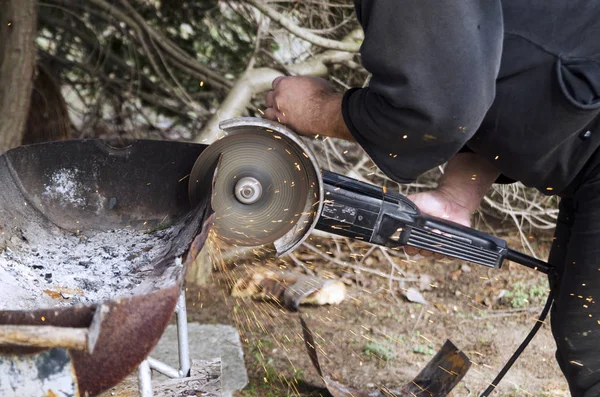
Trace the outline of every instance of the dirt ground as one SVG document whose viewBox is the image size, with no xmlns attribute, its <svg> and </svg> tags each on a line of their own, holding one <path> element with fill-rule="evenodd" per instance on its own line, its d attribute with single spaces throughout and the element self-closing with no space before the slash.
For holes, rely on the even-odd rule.
<svg viewBox="0 0 600 397">
<path fill-rule="evenodd" d="M 315 335 L 324 372 L 348 384 L 365 390 L 381 386 L 400 386 L 411 380 L 448 339 L 465 352 L 474 364 L 469 372 L 454 390 L 452 396 L 478 396 L 492 380 L 535 323 L 545 301 L 547 286 L 546 276 L 510 262 L 499 270 L 447 259 L 436 261 L 428 258 L 409 260 L 400 252 L 390 251 L 396 270 L 378 248 L 364 258 L 370 247 L 352 242 L 350 246 L 340 239 L 313 238 L 311 243 L 326 255 L 348 259 L 348 263 L 367 270 L 349 269 L 326 260 L 322 256 L 303 249 L 294 253 L 320 277 L 343 279 L 348 287 L 348 296 L 340 305 L 302 308 Z M 270 303 L 236 299 L 229 296 L 228 283 L 241 275 L 253 272 L 256 267 L 277 267 L 296 272 L 304 272 L 302 268 L 290 261 L 272 260 L 258 260 L 251 263 L 239 263 L 213 274 L 213 283 L 204 288 L 190 288 L 187 295 L 190 320 L 205 323 L 223 323 L 237 326 L 242 338 L 250 383 L 237 397 L 267 396 L 327 396 L 321 380 L 312 366 L 303 343 L 297 314 L 289 313 Z M 555 345 L 547 321 L 492 396 L 569 396 L 567 386 L 554 359 Z M 529 242 L 540 257 L 546 258 L 552 238 L 550 232 L 529 236 Z M 404 295 L 410 287 L 420 291 L 427 304 L 411 303 Z M 514 248 L 524 250 L 518 237 L 501 236 Z M 390 280 L 390 273 L 397 280 Z"/>
</svg>

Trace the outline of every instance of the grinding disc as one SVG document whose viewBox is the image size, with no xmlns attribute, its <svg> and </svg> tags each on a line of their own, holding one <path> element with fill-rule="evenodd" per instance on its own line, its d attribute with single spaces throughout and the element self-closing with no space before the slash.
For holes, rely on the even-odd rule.
<svg viewBox="0 0 600 397">
<path fill-rule="evenodd" d="M 207 179 L 212 179 L 211 166 L 219 161 L 218 169 L 214 175 L 212 205 L 215 212 L 215 220 L 214 229 L 221 239 L 231 244 L 250 246 L 256 246 L 271 243 L 283 236 L 294 227 L 307 207 L 307 202 L 317 200 L 310 186 L 315 186 L 313 166 L 304 152 L 284 136 L 255 129 L 246 132 L 229 135 L 215 142 L 202 152 L 195 164 L 190 175 L 189 194 L 192 204 L 196 205 L 206 193 L 201 191 Z"/>
</svg>

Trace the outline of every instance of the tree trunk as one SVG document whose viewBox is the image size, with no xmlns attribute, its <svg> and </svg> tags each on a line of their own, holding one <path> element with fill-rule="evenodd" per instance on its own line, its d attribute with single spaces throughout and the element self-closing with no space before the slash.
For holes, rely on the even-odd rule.
<svg viewBox="0 0 600 397">
<path fill-rule="evenodd" d="M 41 64 L 37 64 L 37 75 L 34 80 L 26 126 L 23 133 L 22 140 L 23 145 L 60 140 L 67 140 L 72 138 L 70 120 L 67 105 L 64 98 L 61 93 L 59 82 L 53 77 L 49 68 Z"/>
<path fill-rule="evenodd" d="M 37 26 L 36 15 L 36 0 L 0 0 L 0 121 L 0 153 L 20 145 L 28 114 L 33 82 L 36 53 L 35 38 Z"/>
</svg>

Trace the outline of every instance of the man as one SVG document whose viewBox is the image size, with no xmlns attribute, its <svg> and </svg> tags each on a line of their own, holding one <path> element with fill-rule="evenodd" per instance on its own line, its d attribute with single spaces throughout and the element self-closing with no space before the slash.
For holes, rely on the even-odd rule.
<svg viewBox="0 0 600 397">
<path fill-rule="evenodd" d="M 575 397 L 600 397 L 600 207 L 600 1 L 585 0 L 355 0 L 356 13 L 365 33 L 361 53 L 363 65 L 372 75 L 369 87 L 334 93 L 324 80 L 305 77 L 285 77 L 276 79 L 267 97 L 266 117 L 285 123 L 299 133 L 307 135 L 321 134 L 358 142 L 383 172 L 400 183 L 409 183 L 425 171 L 447 162 L 447 166 L 436 190 L 411 196 L 424 212 L 466 224 L 493 182 L 520 181 L 545 193 L 561 196 L 560 213 L 549 261 L 557 270 L 550 280 L 555 299 L 551 314 L 552 329 L 557 345 L 557 359 Z"/>
</svg>

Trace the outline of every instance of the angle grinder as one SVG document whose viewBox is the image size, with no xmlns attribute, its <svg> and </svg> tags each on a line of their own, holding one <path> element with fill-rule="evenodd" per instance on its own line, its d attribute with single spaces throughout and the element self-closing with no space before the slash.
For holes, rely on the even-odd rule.
<svg viewBox="0 0 600 397">
<path fill-rule="evenodd" d="M 376 245 L 393 248 L 410 246 L 489 267 L 500 268 L 506 259 L 548 274 L 552 268 L 547 263 L 507 247 L 506 241 L 450 221 L 422 214 L 414 203 L 400 193 L 385 191 L 380 187 L 325 170 L 320 170 L 315 155 L 299 136 L 282 124 L 261 118 L 244 117 L 223 121 L 219 126 L 227 135 L 207 147 L 198 158 L 191 172 L 189 182 L 189 196 L 193 206 L 202 200 L 204 191 L 202 187 L 208 179 L 213 182 L 212 206 L 215 212 L 214 230 L 225 241 L 236 246 L 257 246 L 273 244 L 279 257 L 292 251 L 302 243 L 314 229 Z"/>
</svg>

